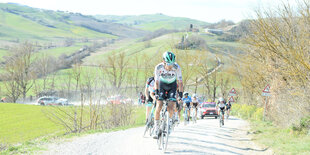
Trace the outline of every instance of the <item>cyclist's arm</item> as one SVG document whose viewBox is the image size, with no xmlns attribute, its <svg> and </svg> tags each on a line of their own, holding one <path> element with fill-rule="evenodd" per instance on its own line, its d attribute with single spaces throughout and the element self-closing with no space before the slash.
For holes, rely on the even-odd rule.
<svg viewBox="0 0 310 155">
<path fill-rule="evenodd" d="M 155 76 L 154 75 L 155 81 L 155 85 L 154 83 L 155 87 L 155 91 L 157 89 L 159 89 L 159 79 L 160 73 L 158 69 L 158 64 L 155 68 L 154 74 Z"/>
<path fill-rule="evenodd" d="M 146 99 L 148 99 L 150 97 L 148 91 L 148 85 L 146 85 L 145 89 L 145 93 L 144 91 Z"/>
</svg>

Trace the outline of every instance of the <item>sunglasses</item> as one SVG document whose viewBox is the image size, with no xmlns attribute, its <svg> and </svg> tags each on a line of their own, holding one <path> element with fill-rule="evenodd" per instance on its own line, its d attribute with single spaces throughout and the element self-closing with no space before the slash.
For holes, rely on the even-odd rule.
<svg viewBox="0 0 310 155">
<path fill-rule="evenodd" d="M 171 66 L 175 63 L 164 63 L 168 66 Z"/>
</svg>

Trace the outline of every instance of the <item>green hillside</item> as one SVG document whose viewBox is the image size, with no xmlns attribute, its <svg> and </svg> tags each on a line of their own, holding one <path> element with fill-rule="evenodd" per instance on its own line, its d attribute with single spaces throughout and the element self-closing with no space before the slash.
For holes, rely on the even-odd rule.
<svg viewBox="0 0 310 155">
<path fill-rule="evenodd" d="M 173 17 L 161 14 L 149 14 L 149 15 L 129 16 L 125 16 L 105 15 L 100 15 L 94 16 L 99 19 L 122 24 L 128 25 L 145 30 L 154 31 L 162 28 L 171 29 L 183 29 L 188 28 L 190 24 L 192 24 L 197 27 L 208 25 L 208 23 L 201 21 L 188 18 L 180 17 Z"/>
<path fill-rule="evenodd" d="M 72 38 L 76 39 L 81 38 L 105 38 L 128 37 L 134 37 L 143 36 L 146 32 L 134 28 L 115 23 L 101 21 L 91 16 L 86 16 L 79 13 L 72 13 L 61 11 L 55 11 L 39 9 L 21 5 L 17 4 L 5 3 L 0 3 L 0 40 L 6 40 L 10 41 L 15 40 L 22 40 L 45 41 L 57 40 L 65 38 Z"/>
</svg>

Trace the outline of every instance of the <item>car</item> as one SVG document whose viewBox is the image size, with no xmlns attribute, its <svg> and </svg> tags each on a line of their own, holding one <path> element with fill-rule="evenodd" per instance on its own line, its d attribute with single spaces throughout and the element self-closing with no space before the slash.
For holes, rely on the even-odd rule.
<svg viewBox="0 0 310 155">
<path fill-rule="evenodd" d="M 199 111 L 201 119 L 203 119 L 205 117 L 215 117 L 216 120 L 218 116 L 218 112 L 216 108 L 216 103 L 214 102 L 205 102 L 201 104 L 199 108 L 200 109 Z"/>
<path fill-rule="evenodd" d="M 107 103 L 114 104 L 128 104 L 133 102 L 132 99 L 126 97 L 121 95 L 115 95 L 113 96 L 112 96 L 108 98 L 107 99 Z"/>
<path fill-rule="evenodd" d="M 41 105 L 60 105 L 65 106 L 63 105 L 68 105 L 68 99 L 55 97 L 51 96 L 43 96 L 45 97 L 40 97 L 37 101 L 38 104 Z"/>
</svg>

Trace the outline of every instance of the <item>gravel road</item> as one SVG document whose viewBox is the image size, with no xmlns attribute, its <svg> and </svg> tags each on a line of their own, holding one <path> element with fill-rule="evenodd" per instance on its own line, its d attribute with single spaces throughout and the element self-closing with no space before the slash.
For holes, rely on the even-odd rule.
<svg viewBox="0 0 310 155">
<path fill-rule="evenodd" d="M 171 134 L 169 138 L 168 148 L 165 154 L 238 154 L 236 155 L 243 154 L 249 155 L 258 154 L 272 154 L 272 151 L 268 149 L 263 149 L 254 144 L 248 134 L 249 127 L 247 122 L 236 118 L 231 117 L 229 120 L 225 121 L 225 126 L 220 128 L 217 120 L 213 118 L 209 118 L 202 120 L 198 120 L 196 124 L 191 124 L 184 126 L 182 122 Z M 148 136 L 144 137 L 142 135 L 145 127 L 139 127 L 126 130 L 107 133 L 100 133 L 64 140 L 47 145 L 47 151 L 43 152 L 38 152 L 38 154 L 46 154 L 50 155 L 63 154 L 74 155 L 78 154 L 85 155 L 119 155 L 117 154 L 126 155 L 151 155 L 164 154 L 160 149 L 159 151 L 155 140 Z"/>
</svg>

